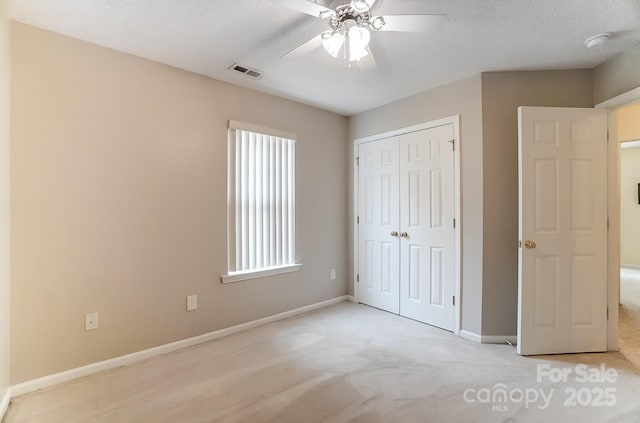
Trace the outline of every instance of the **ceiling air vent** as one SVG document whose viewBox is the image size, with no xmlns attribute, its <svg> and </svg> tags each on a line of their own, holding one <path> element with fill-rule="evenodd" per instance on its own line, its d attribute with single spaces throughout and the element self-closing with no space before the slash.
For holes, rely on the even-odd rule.
<svg viewBox="0 0 640 423">
<path fill-rule="evenodd" d="M 261 79 L 262 75 L 261 72 L 256 69 L 234 63 L 233 65 L 228 68 L 228 69 L 236 71 L 244 74 L 245 75 L 257 80 Z"/>
</svg>

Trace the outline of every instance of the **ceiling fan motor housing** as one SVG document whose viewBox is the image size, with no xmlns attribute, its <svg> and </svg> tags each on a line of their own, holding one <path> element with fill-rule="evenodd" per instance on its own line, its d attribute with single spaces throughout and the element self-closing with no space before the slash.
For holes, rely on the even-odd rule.
<svg viewBox="0 0 640 423">
<path fill-rule="evenodd" d="M 328 18 L 328 22 L 334 32 L 339 31 L 345 34 L 351 26 L 356 25 L 363 27 L 368 27 L 378 31 L 385 24 L 384 19 L 380 16 L 374 17 L 373 20 L 369 10 L 360 12 L 351 5 L 347 4 L 336 8 L 334 12 Z"/>
</svg>

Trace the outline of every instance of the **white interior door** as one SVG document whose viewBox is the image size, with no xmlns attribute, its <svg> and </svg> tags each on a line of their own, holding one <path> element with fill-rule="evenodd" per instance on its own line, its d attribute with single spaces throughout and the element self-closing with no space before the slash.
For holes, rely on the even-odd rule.
<svg viewBox="0 0 640 423">
<path fill-rule="evenodd" d="M 519 251 L 519 282 L 518 353 L 522 355 L 605 351 L 607 346 L 607 111 L 592 109 L 521 107 L 519 111 L 519 233 L 521 244 Z"/>
<path fill-rule="evenodd" d="M 398 145 L 397 136 L 359 145 L 359 189 L 359 242 L 358 246 L 359 258 L 359 271 L 358 298 L 360 302 L 398 314 L 399 310 L 399 239 L 397 235 L 399 224 Z"/>
<path fill-rule="evenodd" d="M 400 314 L 447 330 L 453 330 L 454 322 L 454 307 L 453 303 L 455 270 L 454 187 L 454 141 L 453 126 L 451 124 L 406 134 L 400 137 Z"/>
</svg>

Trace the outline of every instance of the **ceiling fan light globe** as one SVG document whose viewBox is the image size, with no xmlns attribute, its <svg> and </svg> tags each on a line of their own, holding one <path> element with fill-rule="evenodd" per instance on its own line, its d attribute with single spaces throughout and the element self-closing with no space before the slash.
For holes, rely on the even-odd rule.
<svg viewBox="0 0 640 423">
<path fill-rule="evenodd" d="M 377 30 L 379 30 L 383 28 L 386 23 L 383 17 L 381 16 L 377 16 L 372 19 L 370 24 L 372 29 Z"/>
<path fill-rule="evenodd" d="M 331 33 L 329 32 L 322 33 L 322 44 L 325 49 L 329 54 L 335 58 L 337 58 L 340 51 L 345 41 L 345 36 L 338 32 Z"/>
<path fill-rule="evenodd" d="M 369 54 L 366 48 L 359 48 L 355 49 L 350 47 L 349 50 L 349 62 L 358 61 L 365 57 Z"/>
<path fill-rule="evenodd" d="M 369 43 L 370 39 L 370 32 L 365 28 L 359 26 L 355 26 L 350 28 L 347 34 L 349 41 L 348 48 L 349 46 L 349 61 L 357 61 L 364 57 L 368 55 L 367 47 Z"/>
<path fill-rule="evenodd" d="M 357 48 L 365 48 L 368 46 L 370 39 L 370 32 L 366 28 L 359 26 L 354 26 L 349 29 L 347 35 L 349 39 L 350 47 L 353 46 Z"/>
<path fill-rule="evenodd" d="M 351 7 L 357 11 L 357 12 L 362 13 L 367 12 L 371 7 L 374 1 L 375 0 L 352 0 L 351 3 Z"/>
</svg>

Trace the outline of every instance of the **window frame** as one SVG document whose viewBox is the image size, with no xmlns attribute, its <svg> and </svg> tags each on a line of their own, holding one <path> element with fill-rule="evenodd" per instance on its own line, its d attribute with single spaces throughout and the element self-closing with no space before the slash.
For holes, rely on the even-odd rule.
<svg viewBox="0 0 640 423">
<path fill-rule="evenodd" d="M 294 272 L 300 269 L 302 265 L 296 261 L 296 233 L 295 228 L 296 212 L 296 191 L 295 177 L 296 161 L 295 146 L 297 138 L 295 133 L 288 132 L 244 122 L 229 120 L 227 133 L 228 145 L 227 154 L 228 158 L 227 193 L 227 273 L 221 276 L 221 283 L 228 283 L 286 273 Z M 237 147 L 236 131 L 251 132 L 263 136 L 272 136 L 293 141 L 294 145 L 291 164 L 292 168 L 291 175 L 292 179 L 292 207 L 293 215 L 290 230 L 290 240 L 292 240 L 293 258 L 292 262 L 273 266 L 264 266 L 259 268 L 243 270 L 229 270 L 235 268 L 236 253 L 237 220 L 236 199 L 237 195 L 236 172 L 236 156 L 235 152 Z M 286 230 L 282 227 L 280 232 L 283 236 Z"/>
</svg>

